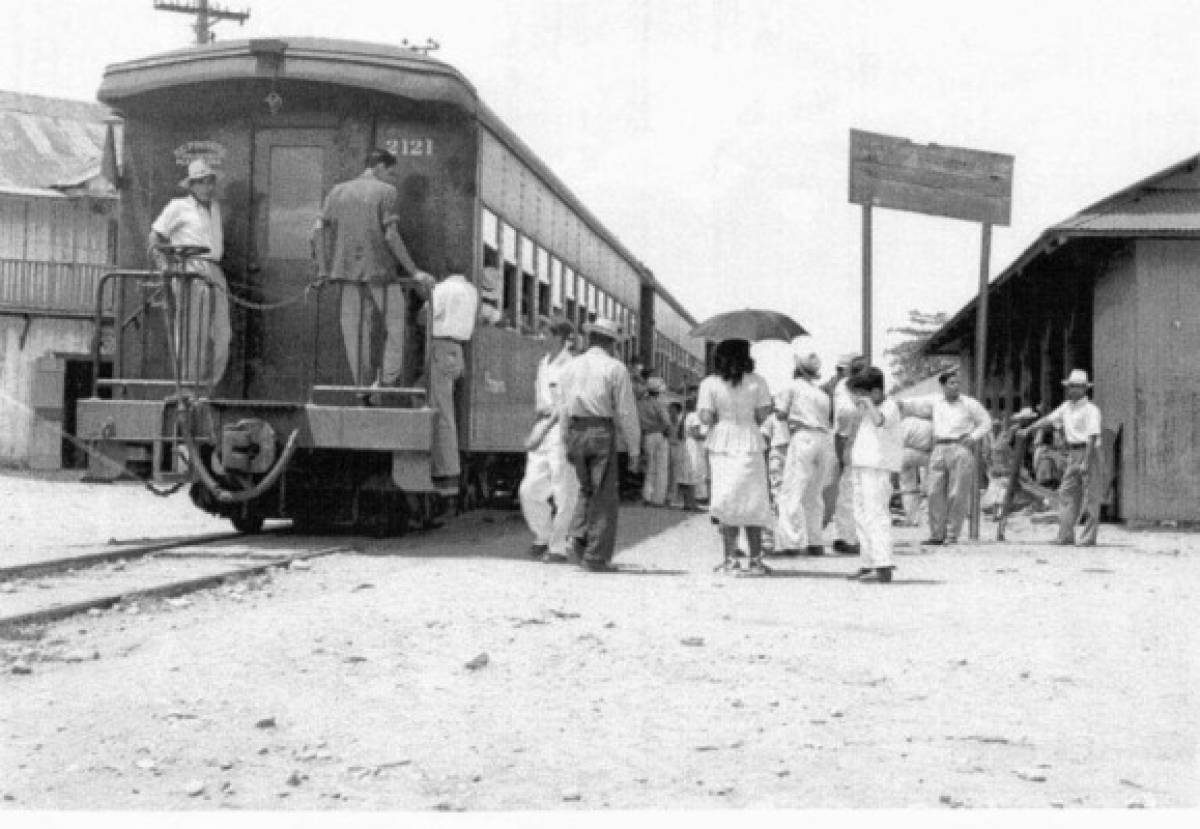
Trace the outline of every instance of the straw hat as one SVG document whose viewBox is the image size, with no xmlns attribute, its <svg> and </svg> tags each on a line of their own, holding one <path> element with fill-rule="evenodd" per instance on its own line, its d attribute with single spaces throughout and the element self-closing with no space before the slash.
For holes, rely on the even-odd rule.
<svg viewBox="0 0 1200 829">
<path fill-rule="evenodd" d="M 620 328 L 615 321 L 598 316 L 595 320 L 584 325 L 582 330 L 584 334 L 595 334 L 603 336 L 615 342 L 620 342 L 623 338 Z"/>
<path fill-rule="evenodd" d="M 1067 379 L 1061 382 L 1063 386 L 1079 386 L 1091 388 L 1093 384 L 1089 381 L 1088 376 L 1086 371 L 1081 369 L 1073 369 Z"/>
<path fill-rule="evenodd" d="M 646 387 L 648 392 L 656 394 L 661 393 L 666 390 L 666 384 L 663 378 L 658 376 L 652 376 L 647 380 Z"/>
<path fill-rule="evenodd" d="M 212 168 L 206 160 L 202 158 L 196 158 L 189 162 L 187 176 L 179 182 L 179 186 L 184 188 L 188 187 L 191 182 L 211 177 L 215 179 L 217 175 L 216 171 Z"/>
</svg>

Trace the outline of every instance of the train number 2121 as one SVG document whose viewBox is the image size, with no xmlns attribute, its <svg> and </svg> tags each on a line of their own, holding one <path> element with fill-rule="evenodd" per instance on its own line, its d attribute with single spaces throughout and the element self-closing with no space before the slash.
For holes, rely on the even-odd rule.
<svg viewBox="0 0 1200 829">
<path fill-rule="evenodd" d="M 432 156 L 434 152 L 434 143 L 432 138 L 394 138 L 386 141 L 386 148 L 396 156 Z"/>
</svg>

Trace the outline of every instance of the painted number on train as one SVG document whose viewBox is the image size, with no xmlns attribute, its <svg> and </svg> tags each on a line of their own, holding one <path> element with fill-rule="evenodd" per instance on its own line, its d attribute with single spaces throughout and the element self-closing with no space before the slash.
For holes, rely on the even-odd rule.
<svg viewBox="0 0 1200 829">
<path fill-rule="evenodd" d="M 393 138 L 386 141 L 386 146 L 389 151 L 398 156 L 405 157 L 432 156 L 434 152 L 434 141 L 430 138 Z"/>
</svg>

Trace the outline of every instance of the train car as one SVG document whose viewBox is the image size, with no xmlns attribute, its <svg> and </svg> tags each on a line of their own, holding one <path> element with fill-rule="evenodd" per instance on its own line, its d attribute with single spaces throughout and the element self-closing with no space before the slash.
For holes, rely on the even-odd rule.
<svg viewBox="0 0 1200 829">
<path fill-rule="evenodd" d="M 125 118 L 118 270 L 105 279 L 97 305 L 114 304 L 116 331 L 96 338 L 110 352 L 114 370 L 79 407 L 80 434 L 92 448 L 94 476 L 140 473 L 161 482 L 189 483 L 196 505 L 253 532 L 269 517 L 345 526 L 402 528 L 414 520 L 431 521 L 445 504 L 430 476 L 429 454 L 432 431 L 425 366 L 428 341 L 415 288 L 409 297 L 405 372 L 399 387 L 377 395 L 352 369 L 340 332 L 339 293 L 356 287 L 318 282 L 310 236 L 325 195 L 335 183 L 357 176 L 371 147 L 388 147 L 399 159 L 393 178 L 400 194 L 401 233 L 418 267 L 439 276 L 462 272 L 480 289 L 482 318 L 465 352 L 466 370 L 455 395 L 463 472 L 456 498 L 461 509 L 515 485 L 523 466 L 522 442 L 532 421 L 534 368 L 545 347 L 539 335 L 546 319 L 562 314 L 581 324 L 599 315 L 616 319 L 629 333 L 622 356 L 654 366 L 679 386 L 703 364 L 703 345 L 685 337 L 695 320 L 526 145 L 480 99 L 470 82 L 453 67 L 414 50 L 309 37 L 220 42 L 117 64 L 107 68 L 98 97 Z M 170 316 L 172 277 L 152 269 L 145 244 L 149 226 L 176 190 L 187 164 L 200 157 L 218 170 L 233 339 L 229 366 L 215 388 L 185 381 Z"/>
</svg>

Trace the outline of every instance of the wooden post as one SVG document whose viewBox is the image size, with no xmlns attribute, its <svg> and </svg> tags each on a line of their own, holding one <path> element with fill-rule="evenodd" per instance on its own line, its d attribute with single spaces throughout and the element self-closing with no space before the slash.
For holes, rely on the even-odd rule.
<svg viewBox="0 0 1200 829">
<path fill-rule="evenodd" d="M 979 275 L 979 294 L 977 303 L 975 341 L 975 378 L 973 394 L 982 403 L 987 366 L 987 353 L 988 293 L 991 239 L 991 223 L 982 223 L 982 227 L 980 268 Z M 981 500 L 977 478 L 972 485 L 968 526 L 969 538 L 974 541 L 979 539 L 980 529 L 980 508 Z M 988 460 L 982 456 L 978 445 L 974 448 L 977 470 Z"/>
<path fill-rule="evenodd" d="M 862 351 L 863 358 L 869 366 L 872 362 L 871 356 L 872 348 L 872 309 L 871 305 L 872 291 L 872 205 L 863 203 L 862 208 Z"/>
</svg>

